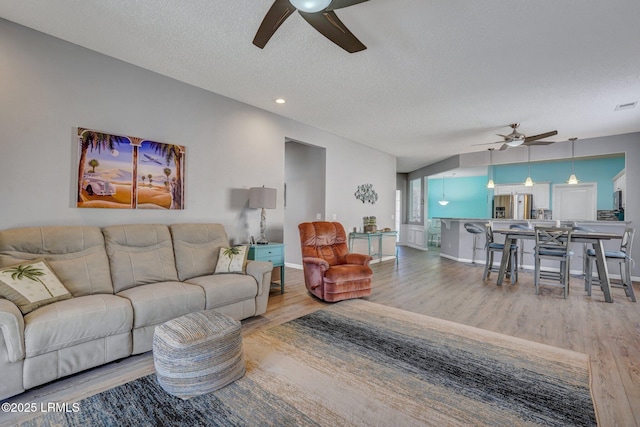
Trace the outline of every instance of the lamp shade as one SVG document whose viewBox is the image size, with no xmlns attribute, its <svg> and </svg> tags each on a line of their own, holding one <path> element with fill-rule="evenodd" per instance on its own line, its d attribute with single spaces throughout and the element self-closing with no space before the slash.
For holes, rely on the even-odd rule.
<svg viewBox="0 0 640 427">
<path fill-rule="evenodd" d="M 290 0 L 290 3 L 295 7 L 301 11 L 311 13 L 318 12 L 328 7 L 332 0 Z"/>
<path fill-rule="evenodd" d="M 251 187 L 249 194 L 249 208 L 259 208 L 272 209 L 276 208 L 277 193 L 276 189 L 271 188 L 259 187 Z"/>
</svg>

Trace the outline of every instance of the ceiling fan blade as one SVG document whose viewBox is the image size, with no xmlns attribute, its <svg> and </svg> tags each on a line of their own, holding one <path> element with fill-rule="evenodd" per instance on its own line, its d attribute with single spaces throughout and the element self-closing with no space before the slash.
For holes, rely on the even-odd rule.
<svg viewBox="0 0 640 427">
<path fill-rule="evenodd" d="M 325 10 L 328 11 L 339 9 L 347 7 L 364 2 L 369 0 L 333 0 L 331 3 Z"/>
<path fill-rule="evenodd" d="M 340 20 L 333 11 L 329 11 L 313 13 L 308 13 L 299 11 L 300 15 L 319 32 L 333 42 L 348 52 L 353 53 L 360 51 L 365 50 L 366 46 L 359 41 L 347 28 Z"/>
<path fill-rule="evenodd" d="M 500 147 L 499 151 L 503 151 L 511 147 L 509 146 L 505 143 L 506 144 L 504 144 Z"/>
<path fill-rule="evenodd" d="M 484 143 L 472 144 L 472 146 L 491 145 L 494 144 L 501 144 L 505 142 L 503 141 L 496 141 L 498 142 Z"/>
<path fill-rule="evenodd" d="M 273 4 L 265 16 L 254 38 L 253 43 L 256 46 L 263 49 L 267 43 L 279 27 L 296 9 L 288 0 L 275 0 Z"/>
<path fill-rule="evenodd" d="M 549 145 L 555 143 L 554 141 L 529 141 L 531 142 L 526 142 L 522 145 L 528 146 L 545 145 Z"/>
<path fill-rule="evenodd" d="M 557 135 L 557 129 L 553 131 L 533 136 L 529 136 L 525 138 L 525 142 L 529 142 L 534 141 L 552 136 Z"/>
</svg>

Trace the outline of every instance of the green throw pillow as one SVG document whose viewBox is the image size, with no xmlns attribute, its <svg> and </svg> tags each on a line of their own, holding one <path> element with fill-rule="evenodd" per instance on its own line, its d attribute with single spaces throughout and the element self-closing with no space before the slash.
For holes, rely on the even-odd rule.
<svg viewBox="0 0 640 427">
<path fill-rule="evenodd" d="M 39 307 L 49 304 L 53 302 L 73 297 L 56 276 L 43 258 L 31 261 L 26 261 L 20 264 L 0 269 L 0 296 L 14 303 L 21 311 L 25 315 Z"/>
<path fill-rule="evenodd" d="M 224 248 L 220 248 L 218 260 L 215 270 L 215 274 L 234 273 L 245 273 L 248 246 L 234 246 L 236 247 Z"/>
</svg>

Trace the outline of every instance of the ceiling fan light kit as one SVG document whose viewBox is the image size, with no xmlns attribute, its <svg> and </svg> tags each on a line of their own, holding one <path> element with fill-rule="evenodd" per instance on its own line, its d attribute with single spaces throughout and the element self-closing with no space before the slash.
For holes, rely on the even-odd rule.
<svg viewBox="0 0 640 427">
<path fill-rule="evenodd" d="M 513 148 L 513 147 L 517 147 L 521 145 L 525 142 L 524 139 L 515 139 L 505 142 L 506 145 Z"/>
<path fill-rule="evenodd" d="M 328 7 L 332 0 L 289 0 L 290 2 L 295 8 L 304 12 L 313 13 L 323 10 Z"/>
</svg>

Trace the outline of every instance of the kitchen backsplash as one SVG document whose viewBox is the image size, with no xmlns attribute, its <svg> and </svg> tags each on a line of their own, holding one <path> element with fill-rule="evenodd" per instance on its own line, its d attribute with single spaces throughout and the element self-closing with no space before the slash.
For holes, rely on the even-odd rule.
<svg viewBox="0 0 640 427">
<path fill-rule="evenodd" d="M 615 214 L 616 211 L 612 210 L 598 210 L 597 213 L 597 220 L 606 221 L 618 221 L 618 217 Z"/>
</svg>

